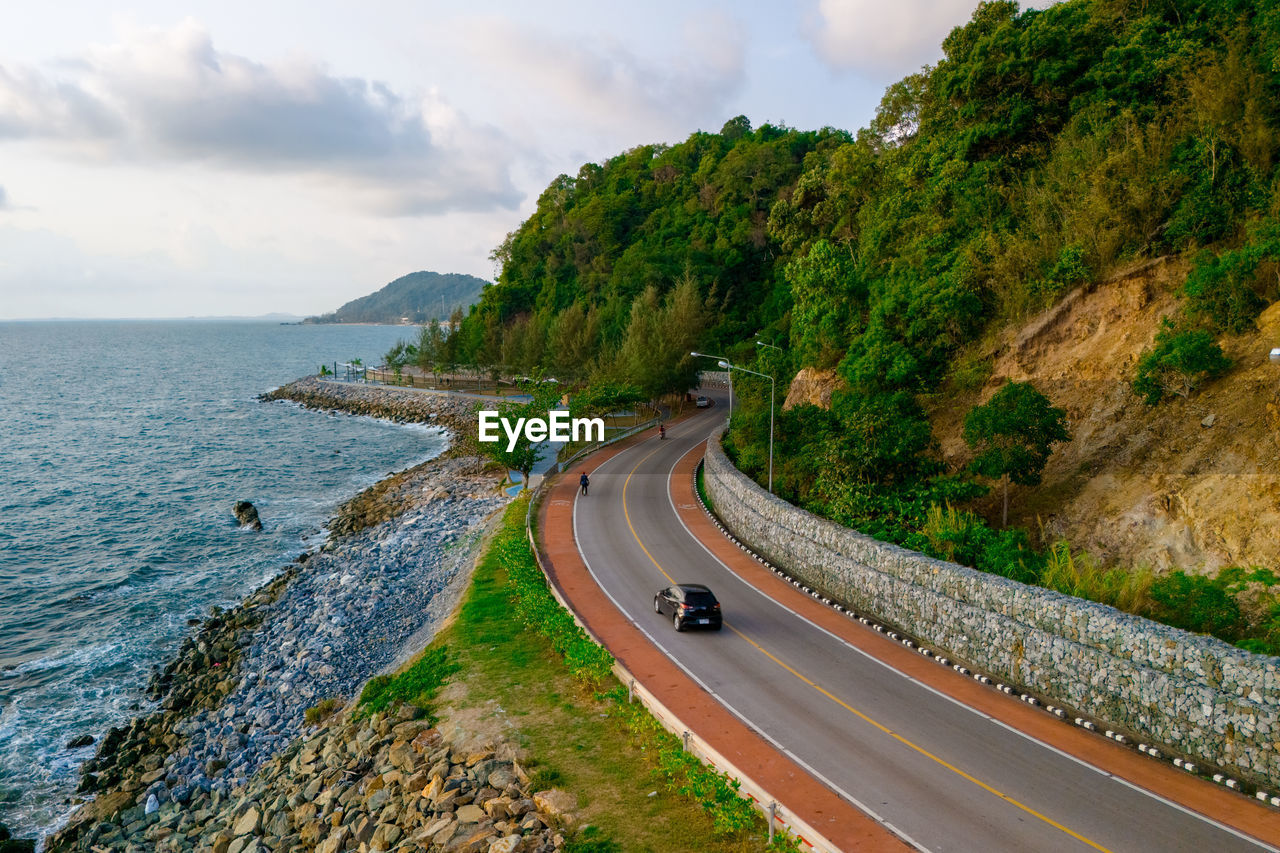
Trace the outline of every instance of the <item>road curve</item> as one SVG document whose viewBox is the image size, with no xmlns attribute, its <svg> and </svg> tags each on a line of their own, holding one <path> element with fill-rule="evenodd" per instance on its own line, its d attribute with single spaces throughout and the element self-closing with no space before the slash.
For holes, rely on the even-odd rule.
<svg viewBox="0 0 1280 853">
<path fill-rule="evenodd" d="M 672 426 L 665 441 L 650 436 L 584 464 L 592 477 L 589 497 L 576 496 L 577 467 L 553 489 L 539 525 L 555 581 L 584 621 L 639 678 L 655 677 L 667 690 L 695 695 L 736 719 L 743 731 L 733 733 L 706 711 L 681 714 L 696 729 L 702 719 L 723 738 L 762 738 L 811 778 L 793 780 L 796 801 L 833 796 L 815 826 L 844 849 L 897 847 L 885 828 L 903 843 L 927 850 L 1022 851 L 1235 851 L 1277 850 L 1280 822 L 1273 811 L 1048 718 L 1044 714 L 929 662 L 793 590 L 717 535 L 695 504 L 690 477 L 702 444 L 723 419 L 714 409 Z M 720 632 L 677 632 L 651 608 L 655 591 L 673 582 L 706 582 L 724 604 L 725 628 Z M 606 598 L 591 599 L 591 589 L 563 569 L 576 555 Z M 642 632 L 653 646 L 625 638 L 610 642 L 606 624 Z M 655 648 L 676 669 L 656 675 Z M 879 836 L 850 806 L 855 806 L 883 828 Z"/>
</svg>

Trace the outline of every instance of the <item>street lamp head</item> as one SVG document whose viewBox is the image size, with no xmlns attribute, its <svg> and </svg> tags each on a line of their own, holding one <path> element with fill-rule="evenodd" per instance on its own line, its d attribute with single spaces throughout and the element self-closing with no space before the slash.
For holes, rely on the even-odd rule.
<svg viewBox="0 0 1280 853">
<path fill-rule="evenodd" d="M 1269 357 L 1271 362 L 1276 363 L 1280 363 L 1280 347 L 1276 347 L 1271 350 Z"/>
<path fill-rule="evenodd" d="M 694 357 L 701 357 L 702 355 L 701 353 L 694 351 L 690 351 L 690 355 Z"/>
<path fill-rule="evenodd" d="M 725 360 L 721 360 L 717 362 L 719 367 L 726 369 L 730 369 L 730 364 Z"/>
</svg>

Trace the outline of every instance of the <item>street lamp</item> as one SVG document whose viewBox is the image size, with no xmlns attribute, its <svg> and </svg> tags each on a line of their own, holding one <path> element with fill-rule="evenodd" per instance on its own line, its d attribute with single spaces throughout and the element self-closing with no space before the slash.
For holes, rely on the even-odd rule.
<svg viewBox="0 0 1280 853">
<path fill-rule="evenodd" d="M 785 351 L 782 348 L 772 344 L 766 343 L 762 341 L 757 339 L 755 342 L 757 346 L 767 347 L 781 352 Z"/>
<path fill-rule="evenodd" d="M 725 357 L 700 353 L 692 350 L 689 354 L 694 357 L 702 357 L 715 359 L 719 360 L 721 367 L 728 362 Z M 731 422 L 733 403 L 733 390 L 732 375 L 730 371 L 729 376 L 729 411 L 728 416 Z"/>
<path fill-rule="evenodd" d="M 737 370 L 768 379 L 771 383 L 770 406 L 770 438 L 769 461 L 769 473 L 768 477 L 769 491 L 772 495 L 773 455 L 774 431 L 774 396 L 776 383 L 773 377 L 769 375 L 731 364 L 726 360 L 720 360 L 717 365 L 729 371 L 731 376 L 733 370 Z"/>
</svg>

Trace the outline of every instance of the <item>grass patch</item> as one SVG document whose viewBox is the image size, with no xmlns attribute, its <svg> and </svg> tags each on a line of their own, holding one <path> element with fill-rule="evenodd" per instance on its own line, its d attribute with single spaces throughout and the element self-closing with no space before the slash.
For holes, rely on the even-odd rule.
<svg viewBox="0 0 1280 853">
<path fill-rule="evenodd" d="M 503 523 L 477 569 L 458 616 L 432 645 L 447 645 L 457 668 L 446 696 L 460 714 L 484 709 L 496 729 L 504 729 L 536 759 L 529 762 L 536 787 L 549 784 L 578 794 L 581 828 L 566 848 L 577 853 L 696 850 L 712 853 L 740 853 L 765 849 L 766 827 L 759 815 L 751 828 L 719 833 L 714 818 L 696 802 L 665 784 L 671 767 L 646 740 L 634 737 L 628 727 L 639 706 L 619 705 L 607 690 L 622 690 L 607 670 L 611 660 L 586 651 L 564 636 L 573 634 L 543 603 L 513 600 L 516 589 L 529 592 L 538 600 L 537 585 L 561 614 L 536 566 L 523 526 L 528 497 L 521 497 L 508 508 Z M 526 628 L 521 614 L 548 616 L 552 627 Z"/>
<path fill-rule="evenodd" d="M 1127 571 L 1119 568 L 1105 569 L 1088 553 L 1073 553 L 1068 543 L 1060 540 L 1049 549 L 1045 565 L 1040 578 L 1041 585 L 1066 594 L 1099 602 L 1130 613 L 1141 614 L 1148 612 L 1150 605 L 1150 593 L 1155 577 L 1150 568 Z"/>
<path fill-rule="evenodd" d="M 696 469 L 695 478 L 695 487 L 698 495 L 705 507 L 714 511 L 712 503 L 706 491 L 704 479 L 704 473 L 705 465 L 700 462 Z"/>
<path fill-rule="evenodd" d="M 331 697 L 325 699 L 313 706 L 307 709 L 304 713 L 304 720 L 307 725 L 313 725 L 317 724 L 330 716 L 342 706 L 342 701 L 337 698 Z"/>
<path fill-rule="evenodd" d="M 379 675 L 369 680 L 362 691 L 358 705 L 359 714 L 369 714 L 382 712 L 399 703 L 406 703 L 427 709 L 439 690 L 458 669 L 458 665 L 451 659 L 447 645 L 434 643 L 405 669 L 394 675 Z"/>
</svg>

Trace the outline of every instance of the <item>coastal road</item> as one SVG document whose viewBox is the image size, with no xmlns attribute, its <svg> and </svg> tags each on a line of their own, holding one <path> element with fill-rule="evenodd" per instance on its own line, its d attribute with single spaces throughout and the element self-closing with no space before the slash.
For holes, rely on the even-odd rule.
<svg viewBox="0 0 1280 853">
<path fill-rule="evenodd" d="M 649 437 L 592 465 L 590 495 L 560 510 L 586 568 L 620 613 L 688 676 L 690 690 L 702 690 L 842 799 L 858 807 L 909 845 L 931 851 L 1237 851 L 1276 850 L 1280 821 L 1272 811 L 1139 756 L 1119 746 L 1051 720 L 1033 721 L 1028 715 L 1048 716 L 914 655 L 859 624 L 824 609 L 766 573 L 717 535 L 694 504 L 689 475 L 707 438 L 724 419 L 715 409 L 671 426 L 665 442 Z M 721 600 L 726 623 L 722 632 L 678 632 L 651 608 L 655 591 L 674 582 L 707 583 Z M 544 519 L 543 538 L 566 537 L 569 531 L 550 529 Z M 579 611 L 589 625 L 607 616 Z M 1159 794 L 1143 789 L 1148 776 Z"/>
</svg>

